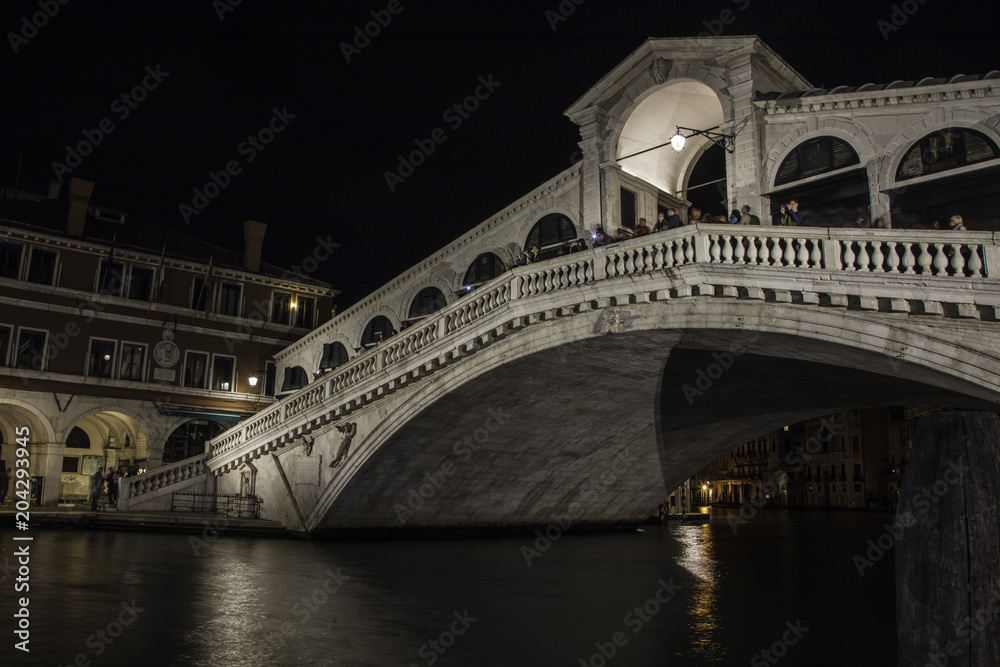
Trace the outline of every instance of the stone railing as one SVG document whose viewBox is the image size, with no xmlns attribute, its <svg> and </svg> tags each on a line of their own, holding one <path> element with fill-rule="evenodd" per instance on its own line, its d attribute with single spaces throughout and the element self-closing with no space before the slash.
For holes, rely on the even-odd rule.
<svg viewBox="0 0 1000 667">
<path fill-rule="evenodd" d="M 155 469 L 134 477 L 123 478 L 125 489 L 124 497 L 129 499 L 144 495 L 152 492 L 207 473 L 208 469 L 206 463 L 209 457 L 208 452 L 203 454 Z"/>
<path fill-rule="evenodd" d="M 215 464 L 260 446 L 260 436 L 267 434 L 272 441 L 274 429 L 289 424 L 318 404 L 346 401 L 351 389 L 363 384 L 365 394 L 376 375 L 406 362 L 423 361 L 421 354 L 433 347 L 440 356 L 444 340 L 464 341 L 476 322 L 503 307 L 535 297 L 629 276 L 660 274 L 688 265 L 707 265 L 751 269 L 760 277 L 780 278 L 787 272 L 809 273 L 876 278 L 881 286 L 889 275 L 918 278 L 923 285 L 965 289 L 971 280 L 988 281 L 1000 271 L 1000 237 L 989 233 L 936 231 L 760 227 L 717 225 L 691 225 L 512 269 L 399 334 L 341 366 L 210 442 L 210 459 Z M 720 293 L 733 296 L 744 274 L 733 273 Z M 763 293 L 756 280 L 748 282 L 751 294 Z M 962 302 L 961 315 L 965 317 L 973 306 Z M 845 296 L 838 296 L 832 303 L 847 305 Z M 282 442 L 291 441 L 292 436 L 285 433 Z M 905 310 L 894 302 L 893 310 Z M 939 312 L 929 307 L 920 312 Z"/>
</svg>

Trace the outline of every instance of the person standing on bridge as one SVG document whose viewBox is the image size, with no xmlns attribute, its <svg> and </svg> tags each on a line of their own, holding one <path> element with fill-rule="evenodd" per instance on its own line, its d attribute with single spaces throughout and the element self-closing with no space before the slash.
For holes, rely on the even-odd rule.
<svg viewBox="0 0 1000 667">
<path fill-rule="evenodd" d="M 962 215 L 952 215 L 949 221 L 950 229 L 958 231 L 967 231 L 967 227 L 964 225 Z"/>
</svg>

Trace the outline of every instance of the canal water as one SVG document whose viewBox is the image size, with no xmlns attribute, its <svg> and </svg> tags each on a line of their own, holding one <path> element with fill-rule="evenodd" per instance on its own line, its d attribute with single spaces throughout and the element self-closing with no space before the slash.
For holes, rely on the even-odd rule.
<svg viewBox="0 0 1000 667">
<path fill-rule="evenodd" d="M 8 569 L 0 586 L 3 665 L 177 665 L 232 666 L 313 665 L 507 665 L 512 666 L 703 665 L 895 665 L 894 553 L 890 550 L 860 575 L 854 557 L 864 554 L 893 518 L 885 514 L 764 511 L 738 525 L 736 511 L 715 509 L 705 522 L 642 526 L 643 532 L 575 535 L 551 528 L 552 542 L 537 537 L 389 542 L 314 542 L 205 535 L 35 530 L 30 549 L 30 654 L 15 650 L 16 573 Z M 14 564 L 14 530 L 1 529 L 0 564 Z"/>
</svg>

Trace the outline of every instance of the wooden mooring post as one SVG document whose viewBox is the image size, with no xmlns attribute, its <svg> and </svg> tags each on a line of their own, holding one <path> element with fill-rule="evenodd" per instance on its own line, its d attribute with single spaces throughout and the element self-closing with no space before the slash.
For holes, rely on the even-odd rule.
<svg viewBox="0 0 1000 667">
<path fill-rule="evenodd" d="M 898 640 L 898 663 L 899 667 L 990 666 L 1000 665 L 1000 417 L 994 413 L 972 412 L 943 412 L 926 415 L 918 423 L 912 457 L 907 467 L 897 515 L 896 567 Z"/>
</svg>

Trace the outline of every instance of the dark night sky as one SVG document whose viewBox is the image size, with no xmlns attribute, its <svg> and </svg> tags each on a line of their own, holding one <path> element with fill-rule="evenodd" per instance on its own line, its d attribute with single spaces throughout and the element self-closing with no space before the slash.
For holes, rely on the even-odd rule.
<svg viewBox="0 0 1000 667">
<path fill-rule="evenodd" d="M 22 30 L 22 17 L 40 11 L 37 0 L 7 0 L 0 11 L 0 121 L 0 181 L 13 184 L 20 166 L 20 179 L 46 186 L 67 149 L 108 117 L 115 127 L 71 174 L 96 181 L 94 201 L 241 251 L 244 219 L 266 221 L 265 260 L 289 267 L 313 252 L 316 235 L 329 235 L 342 246 L 314 275 L 345 291 L 337 305 L 345 307 L 570 165 L 578 139 L 577 128 L 561 113 L 648 37 L 694 36 L 715 22 L 725 36 L 757 34 L 817 87 L 987 72 L 1000 66 L 995 40 L 997 8 L 970 1 L 916 0 L 896 4 L 914 12 L 884 40 L 878 20 L 891 21 L 894 3 L 880 1 L 823 3 L 716 0 L 705 2 L 562 0 L 573 12 L 553 28 L 545 12 L 559 12 L 560 1 L 474 3 L 399 0 L 402 10 L 348 64 L 340 46 L 389 0 L 285 3 L 244 0 L 220 20 L 217 7 L 227 1 L 69 2 L 14 54 L 10 34 Z M 230 160 L 238 161 L 243 171 L 186 226 L 178 208 Z M 439 127 L 448 137 L 415 173 L 390 191 L 383 173 Z M 296 116 L 251 163 L 239 144 L 268 124 L 276 107 Z M 500 86 L 458 127 L 442 114 L 490 75 Z M 169 74 L 124 118 L 114 100 L 141 82 L 149 65 Z M 736 18 L 728 26 L 716 21 L 726 9 Z"/>
</svg>

